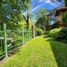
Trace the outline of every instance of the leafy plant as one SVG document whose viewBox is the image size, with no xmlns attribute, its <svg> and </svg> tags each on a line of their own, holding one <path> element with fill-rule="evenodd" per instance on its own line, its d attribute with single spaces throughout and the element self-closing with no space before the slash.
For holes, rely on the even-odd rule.
<svg viewBox="0 0 67 67">
<path fill-rule="evenodd" d="M 41 35 L 43 34 L 43 30 L 39 28 L 37 28 L 36 31 L 36 35 L 40 36 Z"/>
<path fill-rule="evenodd" d="M 53 38 L 57 40 L 67 40 L 67 27 L 63 27 L 61 28 L 56 28 L 51 30 L 48 34 L 48 36 Z"/>
<path fill-rule="evenodd" d="M 63 22 L 67 23 L 67 11 L 63 13 L 65 14 L 62 15 L 62 18 Z"/>
</svg>

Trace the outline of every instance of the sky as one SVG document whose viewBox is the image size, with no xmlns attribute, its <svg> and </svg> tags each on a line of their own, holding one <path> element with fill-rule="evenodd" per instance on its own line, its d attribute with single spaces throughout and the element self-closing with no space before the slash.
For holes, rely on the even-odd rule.
<svg viewBox="0 0 67 67">
<path fill-rule="evenodd" d="M 36 4 L 35 8 L 32 8 L 32 13 L 33 12 L 35 12 L 37 10 L 41 8 L 44 8 L 50 11 L 51 10 L 52 10 L 58 7 L 62 4 L 63 0 L 61 0 L 61 2 L 56 1 L 55 3 L 52 3 L 51 0 L 42 0 L 36 1 L 38 0 L 32 0 L 32 7 L 33 7 L 34 4 Z"/>
<path fill-rule="evenodd" d="M 32 4 L 31 4 L 31 9 L 30 12 L 32 12 L 35 17 L 36 11 L 39 10 L 41 8 L 47 9 L 48 11 L 50 11 L 61 6 L 62 3 L 63 3 L 63 0 L 58 0 L 62 2 L 59 2 L 55 0 L 55 2 L 52 2 L 51 0 L 39 0 L 39 1 L 38 0 L 31 0 Z M 35 5 L 35 8 L 34 5 Z M 36 5 L 35 4 L 36 4 Z M 34 8 L 33 7 L 34 7 Z"/>
</svg>

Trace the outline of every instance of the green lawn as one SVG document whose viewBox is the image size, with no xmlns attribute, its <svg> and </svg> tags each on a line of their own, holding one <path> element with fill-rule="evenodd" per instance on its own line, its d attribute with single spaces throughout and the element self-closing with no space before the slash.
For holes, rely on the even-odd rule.
<svg viewBox="0 0 67 67">
<path fill-rule="evenodd" d="M 22 47 L 17 54 L 16 54 L 7 60 L 6 61 L 6 62 L 1 65 L 3 66 L 0 66 L 1 67 L 67 67 L 67 44 L 60 42 L 56 41 L 52 41 L 51 39 L 44 38 L 42 37 L 38 37 L 34 39 L 33 39 L 25 44 L 26 45 Z"/>
</svg>

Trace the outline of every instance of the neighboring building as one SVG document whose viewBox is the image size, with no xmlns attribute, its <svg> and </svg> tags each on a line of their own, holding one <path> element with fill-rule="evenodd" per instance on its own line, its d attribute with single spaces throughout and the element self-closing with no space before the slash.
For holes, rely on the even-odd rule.
<svg viewBox="0 0 67 67">
<path fill-rule="evenodd" d="M 61 8 L 57 10 L 56 11 L 55 15 L 58 21 L 59 25 L 57 26 L 62 27 L 67 27 L 67 23 L 63 22 L 62 19 L 62 14 L 67 11 L 67 7 L 62 7 L 64 8 Z"/>
</svg>

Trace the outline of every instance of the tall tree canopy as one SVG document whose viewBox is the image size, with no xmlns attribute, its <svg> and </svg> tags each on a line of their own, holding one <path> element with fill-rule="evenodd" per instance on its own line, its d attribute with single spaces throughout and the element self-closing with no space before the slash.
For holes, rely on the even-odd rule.
<svg viewBox="0 0 67 67">
<path fill-rule="evenodd" d="M 37 20 L 36 25 L 37 28 L 40 28 L 44 30 L 45 29 L 47 29 L 49 23 L 48 22 L 48 17 L 44 15 L 42 16 Z"/>
<path fill-rule="evenodd" d="M 48 13 L 50 13 L 46 10 L 42 8 L 38 11 L 37 11 L 36 15 L 37 13 L 37 18 L 36 27 L 44 29 L 46 29 L 46 31 L 49 24 L 49 22 Z"/>
<path fill-rule="evenodd" d="M 0 23 L 2 24 L 4 21 L 5 23 L 9 21 L 12 22 L 18 23 L 19 19 L 20 21 L 21 19 L 22 10 L 24 10 L 28 8 L 28 4 L 30 3 L 30 0 L 0 0 Z"/>
<path fill-rule="evenodd" d="M 39 18 L 43 16 L 44 15 L 48 15 L 50 13 L 48 11 L 43 8 L 40 8 L 36 13 L 37 18 Z"/>
</svg>

